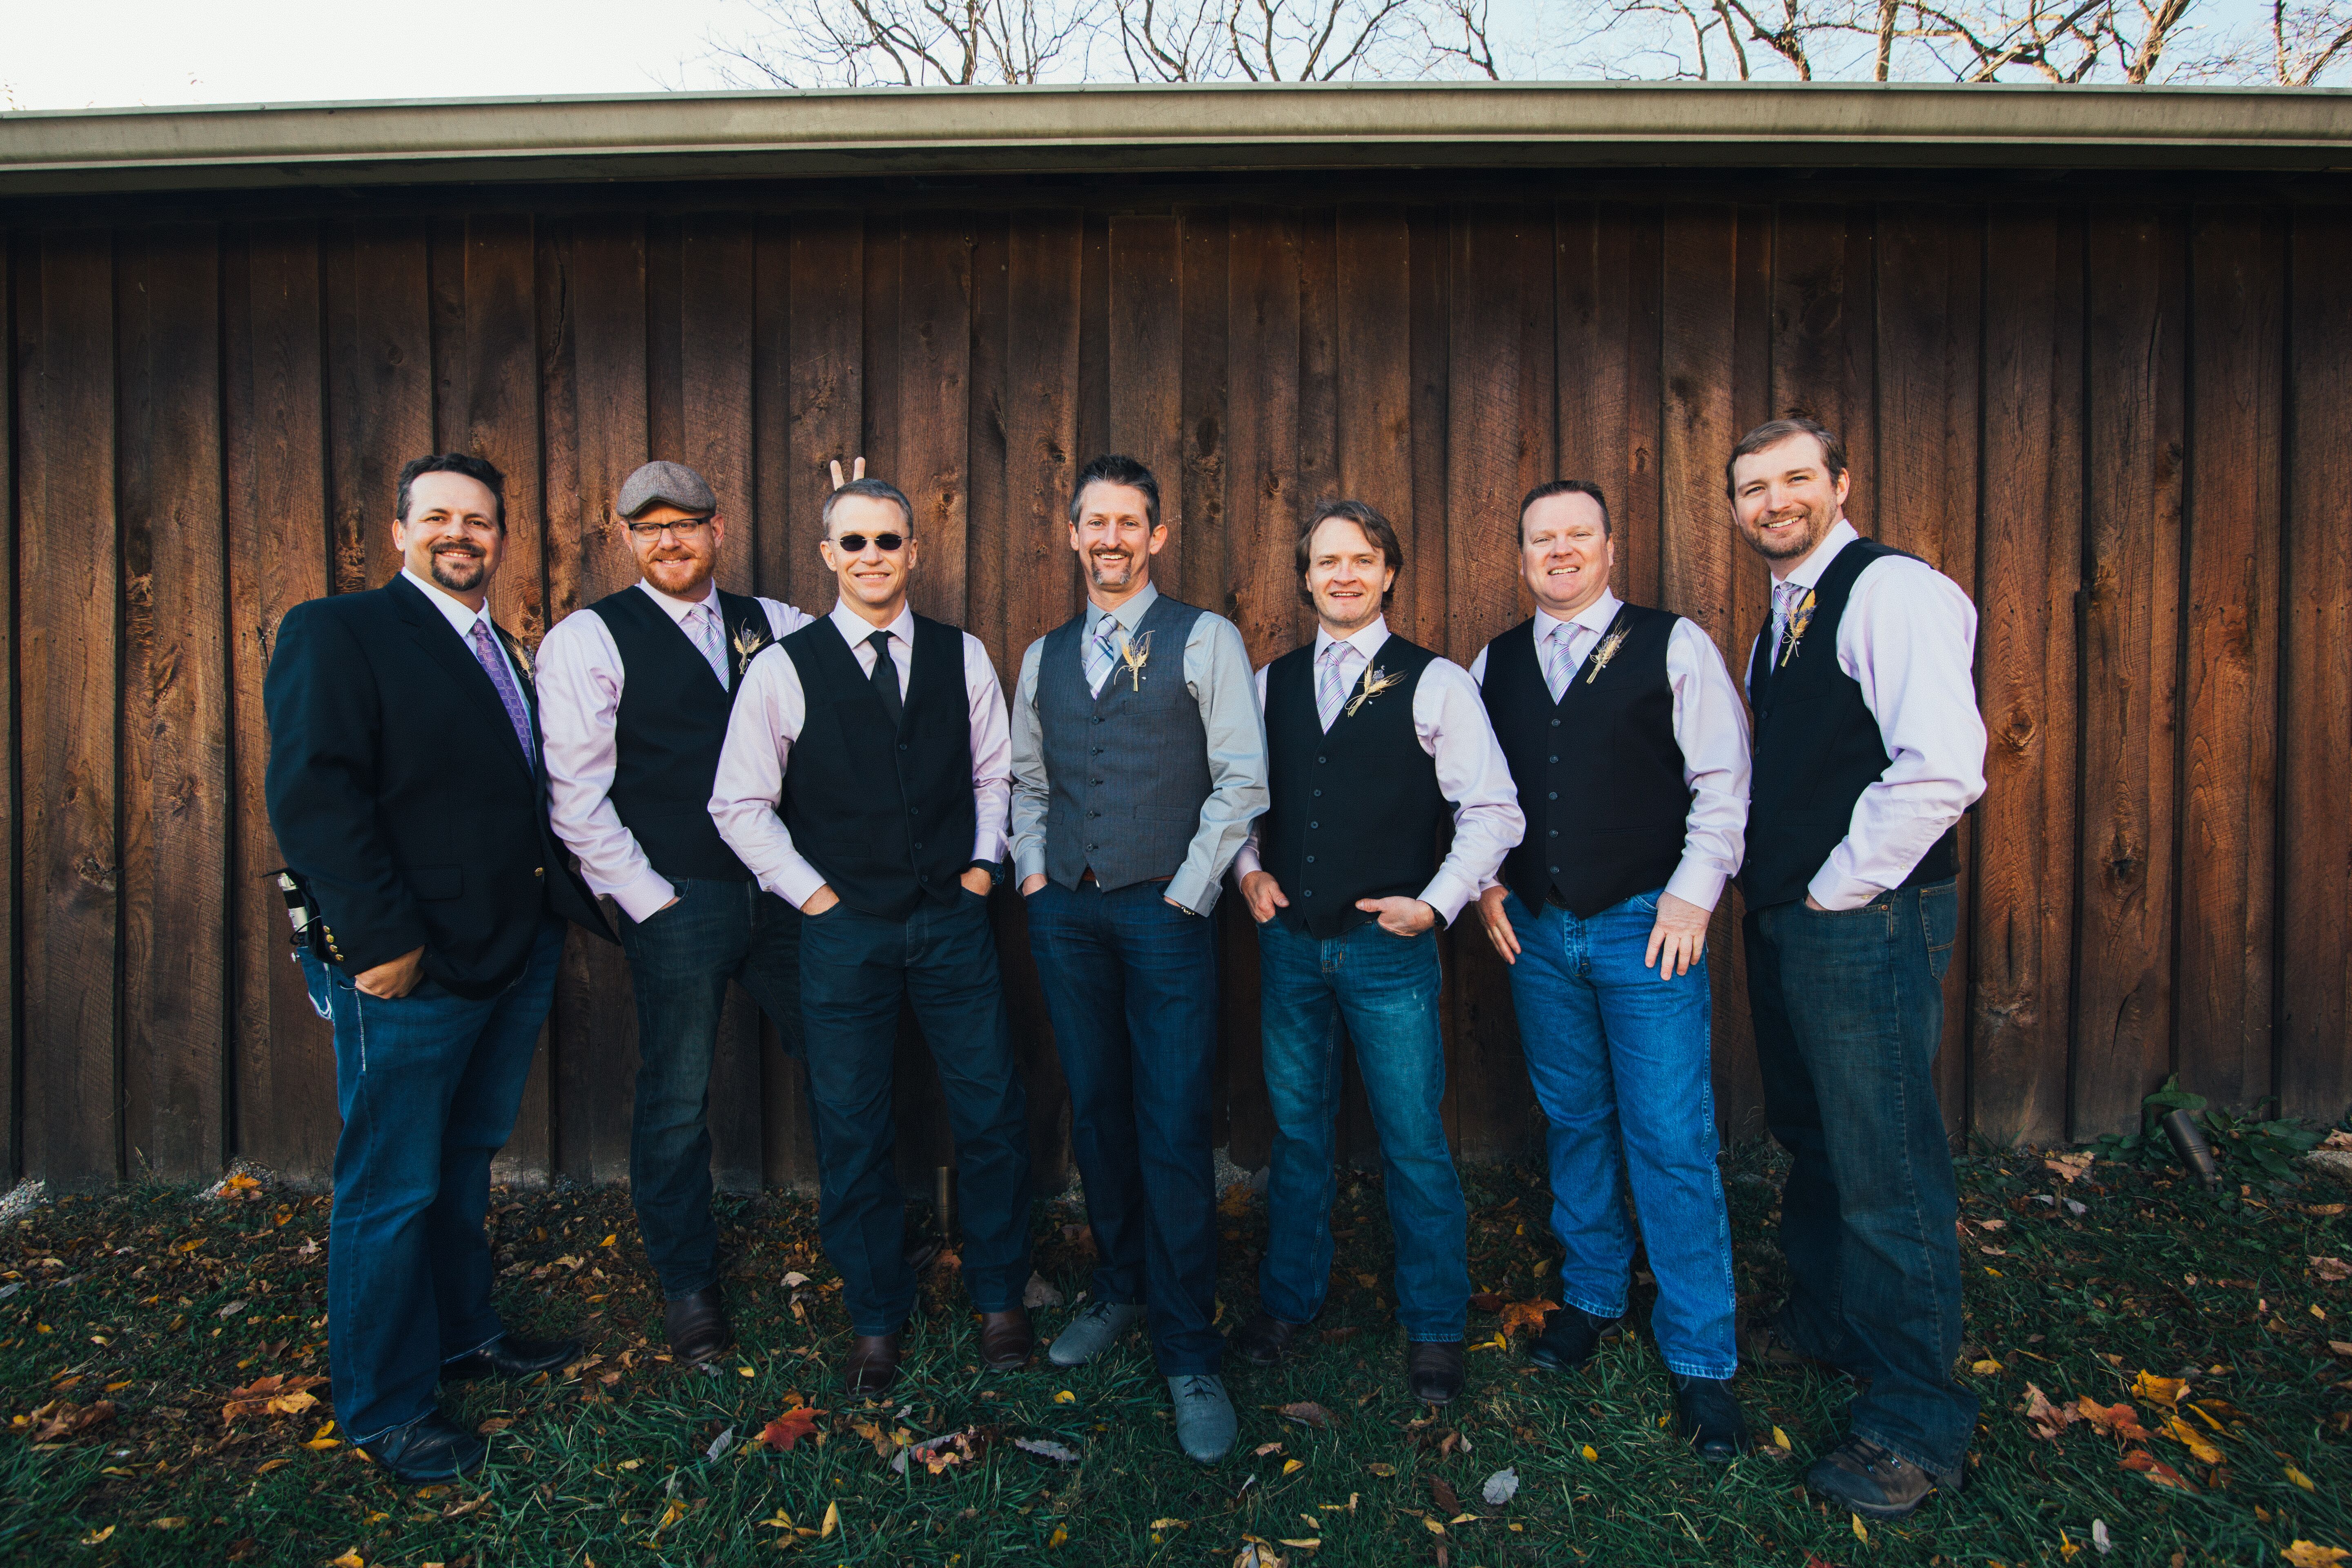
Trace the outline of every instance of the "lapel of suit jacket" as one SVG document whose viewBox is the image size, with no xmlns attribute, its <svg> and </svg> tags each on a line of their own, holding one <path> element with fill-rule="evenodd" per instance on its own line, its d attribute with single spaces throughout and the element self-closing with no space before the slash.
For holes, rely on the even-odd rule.
<svg viewBox="0 0 2352 1568">
<path fill-rule="evenodd" d="M 459 686 L 475 698 L 486 720 L 495 721 L 498 731 L 512 744 L 513 727 L 490 679 L 475 655 L 439 611 L 412 582 L 397 574 L 388 585 L 403 619 L 422 647 L 438 662 Z M 541 769 L 531 766 L 518 750 L 504 754 L 536 783 Z M 539 745 L 537 712 L 532 700 L 525 695 L 526 710 L 530 716 L 534 746 Z"/>
</svg>

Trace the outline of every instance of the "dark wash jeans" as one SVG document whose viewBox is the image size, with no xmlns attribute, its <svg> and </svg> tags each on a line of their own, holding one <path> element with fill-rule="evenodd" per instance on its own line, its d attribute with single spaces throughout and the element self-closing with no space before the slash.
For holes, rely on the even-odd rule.
<svg viewBox="0 0 2352 1568">
<path fill-rule="evenodd" d="M 1071 890 L 1051 881 L 1025 900 L 1032 943 L 1072 1101 L 1072 1138 L 1098 1258 L 1090 1288 L 1098 1301 L 1145 1305 L 1157 1368 L 1163 1376 L 1216 1373 L 1224 1340 L 1215 1328 L 1216 1237 L 1210 1097 L 1216 1055 L 1216 970 L 1213 921 L 1170 906 L 1165 881 L 1146 881 L 1107 893 L 1088 880 Z"/>
<path fill-rule="evenodd" d="M 1793 1158 L 1782 1196 L 1781 1240 L 1792 1289 L 1780 1327 L 1796 1347 L 1872 1381 L 1851 1406 L 1851 1430 L 1954 1484 L 1973 1432 L 1978 1402 L 1951 1374 L 1962 1336 L 1956 1180 L 1932 1074 L 1943 1019 L 1940 981 L 1949 963 L 1957 929 L 1957 885 L 1950 879 L 1883 894 L 1857 910 L 1810 910 L 1801 900 L 1750 911 L 1745 919 L 1748 984 L 1769 1130 Z"/>
<path fill-rule="evenodd" d="M 402 999 L 385 1000 L 360 993 L 346 973 L 300 953 L 312 1005 L 332 1023 L 341 1131 L 334 1159 L 329 1264 L 330 1367 L 337 1417 L 350 1439 L 361 1445 L 432 1412 L 441 1363 L 499 1340 L 505 1329 L 491 1303 L 492 1261 L 485 1233 L 490 1161 L 511 1133 L 540 1030 L 549 1010 L 564 942 L 564 921 L 546 915 L 524 971 L 502 994 L 481 1001 L 457 997 L 428 979 Z"/>
<path fill-rule="evenodd" d="M 904 921 L 877 917 L 837 904 L 801 922 L 801 996 L 821 1173 L 820 1234 L 828 1257 L 844 1278 L 844 1307 L 857 1335 L 897 1333 L 915 1303 L 918 1280 L 903 1257 L 904 1200 L 895 1166 L 894 1055 L 901 1002 L 909 1002 L 935 1062 L 958 1154 L 962 1278 L 975 1309 L 995 1312 L 1020 1304 L 1031 1270 L 1031 1176 L 1024 1089 L 1015 1070 L 987 900 L 959 888 L 949 903 L 927 900 Z"/>
<path fill-rule="evenodd" d="M 639 1047 L 631 1140 L 631 1194 L 645 1247 L 667 1300 L 688 1296 L 716 1283 L 717 1226 L 711 1213 L 711 1147 L 707 1121 L 709 1079 L 728 982 L 738 981 L 778 1026 L 787 1054 L 802 1056 L 803 1024 L 799 994 L 800 913 L 751 880 L 671 879 L 678 901 L 638 923 L 622 916 L 619 936 L 632 973 Z"/>
</svg>

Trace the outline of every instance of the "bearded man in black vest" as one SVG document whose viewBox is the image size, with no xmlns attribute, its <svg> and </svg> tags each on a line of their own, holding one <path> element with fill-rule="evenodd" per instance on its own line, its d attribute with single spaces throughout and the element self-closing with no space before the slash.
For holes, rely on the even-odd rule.
<svg viewBox="0 0 2352 1568">
<path fill-rule="evenodd" d="M 1396 1257 L 1396 1310 L 1408 1336 L 1407 1384 L 1413 1397 L 1444 1405 L 1462 1392 L 1467 1301 L 1466 1211 L 1442 1121 L 1444 1073 L 1437 927 L 1451 921 L 1495 873 L 1525 826 L 1511 777 L 1472 679 L 1459 666 L 1389 632 L 1383 612 L 1405 559 L 1393 525 L 1369 504 L 1343 500 L 1318 504 L 1307 517 L 1296 545 L 1302 595 L 1318 617 L 1315 639 L 1258 672 L 1269 742 L 1271 806 L 1235 860 L 1235 878 L 1259 929 L 1264 1072 L 1276 1121 L 1259 1309 L 1230 1347 L 1252 1364 L 1274 1365 L 1323 1304 L 1333 1261 L 1334 1130 L 1339 1102 L 1341 1026 L 1354 1050 L 1379 1137 Z M 1454 836 L 1441 865 L 1436 842 L 1450 808 Z"/>
<path fill-rule="evenodd" d="M 631 1131 L 630 1189 L 645 1247 L 664 1291 L 666 1336 L 676 1358 L 699 1363 L 732 1344 L 719 1278 L 707 1112 L 710 1076 L 728 982 L 742 984 L 799 1055 L 798 911 L 758 885 L 720 836 L 707 809 L 728 720 L 751 655 L 811 618 L 776 600 L 735 595 L 716 585 L 726 522 L 707 480 L 685 464 L 656 460 L 628 476 L 614 502 L 641 574 L 638 582 L 560 621 L 542 641 L 538 673 L 554 832 L 577 857 L 589 887 L 617 904 L 638 1021 L 639 1056 Z"/>
<path fill-rule="evenodd" d="M 1553 1227 L 1563 1247 L 1560 1300 L 1528 1352 L 1539 1366 L 1563 1371 L 1582 1364 L 1626 1310 L 1633 1245 L 1621 1194 L 1630 1185 L 1658 1294 L 1650 1322 L 1673 1387 L 1682 1436 L 1707 1460 L 1728 1462 L 1747 1447 L 1747 1426 L 1729 1388 L 1738 1363 L 1731 1246 L 1710 1090 L 1711 998 L 1704 953 L 1709 914 L 1739 862 L 1748 797 L 1748 735 L 1737 692 L 1720 652 L 1699 626 L 1679 616 L 1620 602 L 1610 589 L 1614 554 L 1604 496 L 1596 485 L 1567 479 L 1538 486 L 1522 501 L 1522 574 L 1538 605 L 1534 617 L 1493 640 L 1472 665 L 1518 787 L 1528 832 L 1481 902 L 1489 938 L 1507 964 L 1527 1066 L 1547 1122 Z"/>
<path fill-rule="evenodd" d="M 1238 1425 L 1219 1373 L 1223 1341 L 1214 1327 L 1216 1266 L 1210 1100 L 1216 1052 L 1216 973 L 1212 911 L 1222 876 L 1265 803 L 1265 739 L 1244 642 L 1230 621 L 1158 594 L 1149 564 L 1168 542 L 1155 478 L 1134 458 L 1107 454 L 1078 473 L 1068 509 L 1069 542 L 1084 571 L 1088 602 L 1079 615 L 1025 650 L 1013 708 L 1013 856 L 1072 1107 L 1072 1139 L 1098 1257 L 1088 1301 L 1054 1340 L 1048 1353 L 1056 1365 L 1076 1365 L 1098 1354 L 1143 1318 L 1175 1406 L 1177 1441 L 1189 1457 L 1210 1463 L 1230 1450 Z"/>
<path fill-rule="evenodd" d="M 1733 523 L 1772 573 L 1772 618 L 1750 653 L 1748 691 L 1756 714 L 1754 794 L 1743 871 L 1748 985 L 1769 1129 L 1791 1156 L 1780 1226 L 1791 1291 L 1777 1319 L 1748 1335 L 1750 1359 L 1784 1364 L 1824 1362 L 1868 1382 L 1850 1407 L 1848 1437 L 1808 1469 L 1807 1484 L 1858 1513 L 1886 1520 L 1906 1516 L 1936 1489 L 1958 1486 L 1978 1404 L 1951 1376 L 1962 1332 L 1955 1178 L 1932 1070 L 1943 1021 L 1941 986 L 1957 934 L 1957 822 L 1983 791 L 1986 735 L 1971 681 L 1976 611 L 1958 585 L 1915 556 L 1862 538 L 1842 513 L 1851 483 L 1837 436 L 1809 419 L 1761 425 L 1739 441 L 1725 468 Z"/>
<path fill-rule="evenodd" d="M 898 1378 L 901 1329 L 917 1299 L 917 1278 L 904 1255 L 904 1200 L 896 1173 L 892 1082 L 898 1018 L 908 1002 L 933 1055 L 957 1151 L 962 1205 L 962 1279 L 982 1318 L 979 1357 L 992 1370 L 1017 1370 L 1034 1348 L 1023 1295 L 1030 1276 L 1030 1171 L 1024 1089 L 1015 1070 L 988 905 L 1003 855 L 1011 763 L 1004 700 L 984 645 L 959 628 L 913 614 L 907 595 L 918 557 L 911 505 L 893 485 L 862 477 L 836 489 L 824 503 L 821 555 L 839 582 L 835 609 L 754 656 L 730 721 L 709 806 L 721 836 L 764 888 L 801 910 L 801 1000 L 821 1171 L 820 1231 L 855 1334 L 844 1377 L 853 1395 L 883 1393 Z"/>
</svg>

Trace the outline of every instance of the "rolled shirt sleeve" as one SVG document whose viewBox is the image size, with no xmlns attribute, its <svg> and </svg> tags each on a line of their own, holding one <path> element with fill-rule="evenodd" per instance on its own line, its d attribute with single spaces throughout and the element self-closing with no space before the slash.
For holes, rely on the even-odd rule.
<svg viewBox="0 0 2352 1568">
<path fill-rule="evenodd" d="M 805 721 L 807 703 L 792 658 L 772 644 L 751 660 L 735 700 L 715 777 L 709 810 L 719 833 L 763 889 L 799 909 L 825 883 L 823 875 L 798 852 L 779 813 L 784 771 L 791 749 Z"/>
<path fill-rule="evenodd" d="M 1726 883 L 1742 865 L 1751 780 L 1750 732 L 1745 709 L 1719 648 L 1696 622 L 1683 617 L 1673 628 L 1666 653 L 1675 741 L 1684 759 L 1684 779 L 1692 795 L 1681 861 L 1664 890 L 1704 910 L 1715 909 Z"/>
<path fill-rule="evenodd" d="M 1416 685 L 1413 715 L 1416 736 L 1433 763 L 1441 793 L 1454 806 L 1454 835 L 1449 851 L 1421 897 L 1448 926 L 1496 876 L 1505 858 L 1524 837 L 1525 823 L 1517 787 L 1489 720 L 1476 682 L 1458 665 L 1440 658 L 1432 661 Z"/>
<path fill-rule="evenodd" d="M 1046 824 L 1050 802 L 1050 786 L 1045 768 L 1037 694 L 1044 638 L 1038 638 L 1026 648 L 1019 668 L 1010 720 L 1010 765 L 1012 773 L 1010 811 L 1010 853 L 1016 887 L 1031 876 L 1045 874 L 1046 864 Z"/>
<path fill-rule="evenodd" d="M 1265 723 L 1246 649 L 1236 626 L 1223 617 L 1204 612 L 1195 618 L 1184 649 L 1183 676 L 1201 712 L 1212 791 L 1201 808 L 1199 825 L 1181 866 L 1169 882 L 1167 900 L 1196 914 L 1206 915 L 1214 907 L 1222 877 L 1247 838 L 1253 823 L 1269 802 Z"/>
<path fill-rule="evenodd" d="M 1008 726 L 1007 707 L 993 665 L 984 645 L 975 636 L 963 633 L 964 674 L 967 690 L 976 824 L 972 859 L 993 864 L 1006 856 L 1013 751 Z"/>
</svg>

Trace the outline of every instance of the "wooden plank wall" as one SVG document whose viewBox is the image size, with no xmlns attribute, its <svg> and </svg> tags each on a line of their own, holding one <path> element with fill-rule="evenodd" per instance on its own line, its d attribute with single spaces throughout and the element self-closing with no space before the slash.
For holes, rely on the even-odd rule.
<svg viewBox="0 0 2352 1568">
<path fill-rule="evenodd" d="M 286 953 L 261 793 L 260 685 L 277 621 L 293 603 L 388 578 L 393 475 L 414 454 L 463 447 L 508 471 L 513 548 L 495 608 L 527 640 L 633 574 L 607 500 L 627 470 L 656 454 L 694 463 L 723 497 L 727 584 L 825 610 L 832 587 L 814 552 L 826 462 L 860 454 L 913 497 L 925 551 L 917 605 L 979 634 L 1003 674 L 1079 601 L 1060 513 L 1076 467 L 1106 447 L 1142 456 L 1163 479 L 1166 589 L 1233 616 L 1262 662 L 1310 631 L 1288 566 L 1295 519 L 1322 495 L 1366 498 L 1397 519 L 1408 557 L 1391 623 L 1463 661 L 1527 611 L 1514 550 L 1517 497 L 1552 476 L 1595 478 L 1611 494 L 1621 592 L 1692 616 L 1738 667 L 1765 612 L 1765 574 L 1727 524 L 1720 467 L 1729 442 L 1768 415 L 1805 412 L 1840 426 L 1854 459 L 1853 520 L 1951 573 L 1977 597 L 1990 792 L 1964 828 L 1963 933 L 1948 981 L 1940 1082 L 1953 1129 L 2048 1143 L 2119 1129 L 2168 1071 L 2218 1100 L 2334 1119 L 2352 1097 L 2351 569 L 2342 498 L 2352 489 L 2352 221 L 2342 208 L 1862 196 L 1457 203 L 1443 186 L 1400 179 L 1379 201 L 1112 206 L 1111 201 L 661 214 L 576 206 L 412 216 L 364 208 L 108 229 L 12 220 L 0 243 L 9 373 L 0 382 L 0 454 L 15 529 L 0 633 L 0 811 L 12 869 L 0 952 L 15 1006 L 0 1021 L 0 1166 L 71 1188 L 146 1174 L 193 1180 L 242 1153 L 295 1177 L 324 1177 L 336 1130 L 328 1044 Z M 611 949 L 575 941 L 504 1175 L 625 1180 L 635 1030 L 625 971 Z M 1473 925 L 1447 937 L 1448 1127 L 1467 1158 L 1525 1154 L 1538 1138 L 1504 973 Z M 728 1014 L 712 1099 L 717 1165 L 727 1186 L 809 1182 L 814 1168 L 800 1070 L 741 997 Z M 1257 1067 L 1254 942 L 1227 900 L 1218 1134 L 1244 1167 L 1262 1162 L 1272 1131 Z M 1005 894 L 998 923 L 1044 1165 L 1066 1170 L 1065 1099 L 1016 903 Z M 1761 1131 L 1733 897 L 1714 926 L 1717 1105 L 1731 1134 Z M 949 1158 L 927 1062 L 910 1033 L 898 1093 L 909 1172 Z M 1372 1135 L 1352 1078 L 1346 1140 L 1361 1155 Z"/>
</svg>

